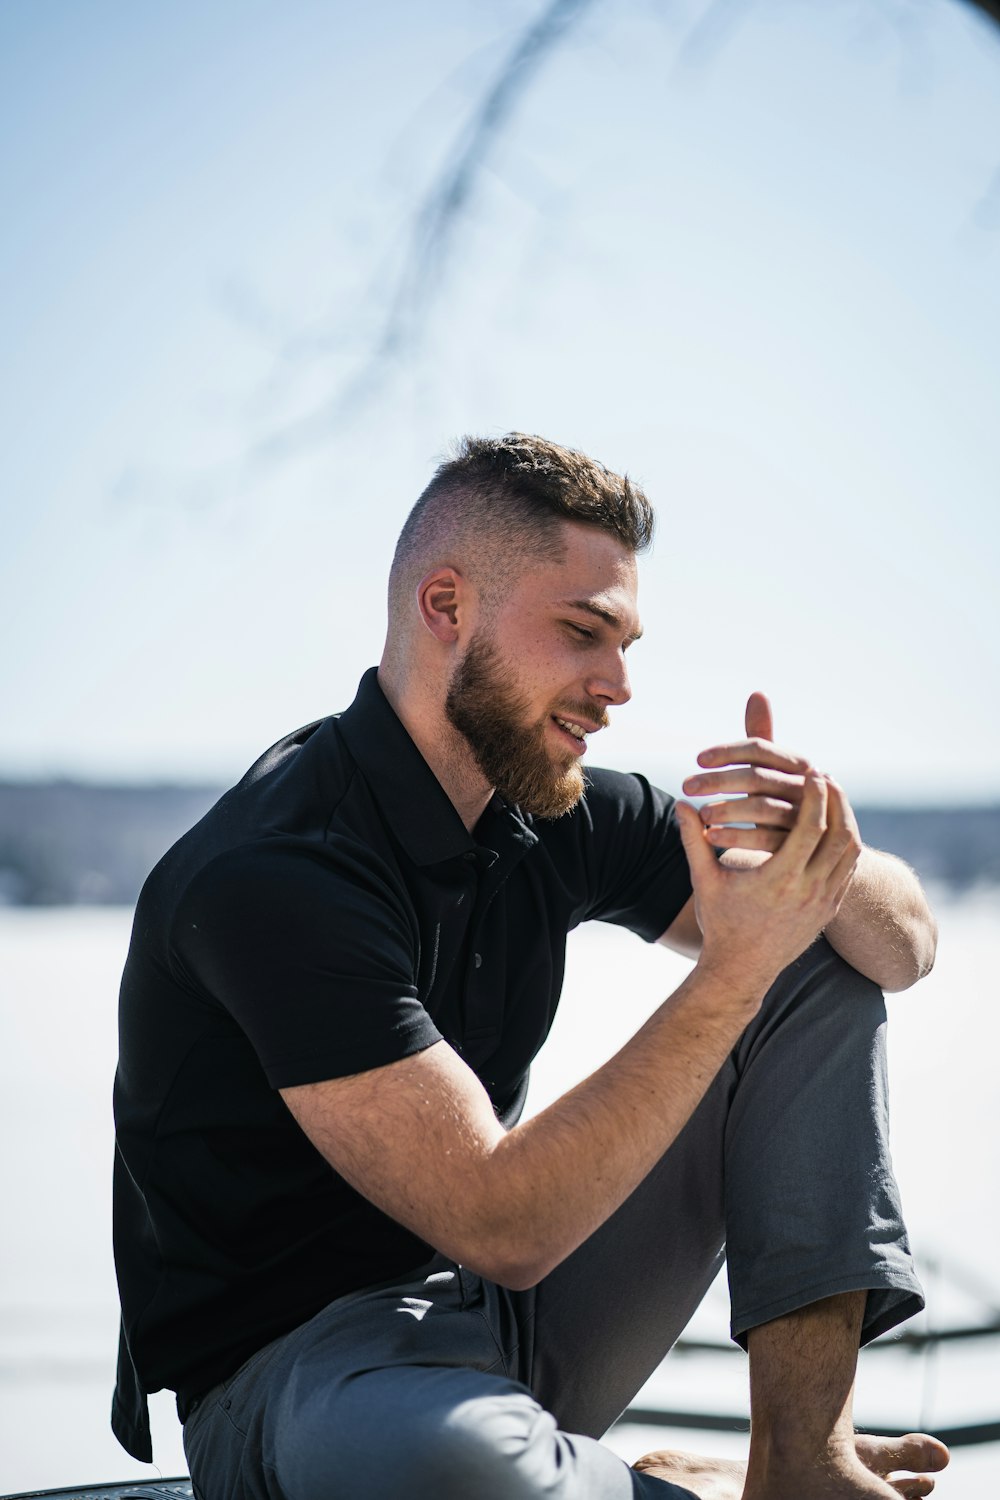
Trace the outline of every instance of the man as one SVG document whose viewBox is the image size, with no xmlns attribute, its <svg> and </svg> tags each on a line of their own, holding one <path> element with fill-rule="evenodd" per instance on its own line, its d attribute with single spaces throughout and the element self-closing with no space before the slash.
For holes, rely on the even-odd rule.
<svg viewBox="0 0 1000 1500">
<path fill-rule="evenodd" d="M 911 985 L 933 962 L 934 924 L 913 874 L 893 858 L 862 849 L 848 801 L 836 783 L 773 744 L 767 700 L 750 699 L 746 740 L 705 751 L 686 791 L 724 795 L 700 814 L 631 776 L 580 770 L 586 741 L 629 696 L 624 654 L 639 635 L 635 559 L 651 539 L 652 511 L 638 488 L 580 454 L 517 433 L 500 440 L 466 440 L 419 499 L 400 537 L 391 573 L 386 651 L 349 710 L 280 741 L 163 860 L 144 887 L 123 982 L 115 1231 L 124 1328 L 113 1424 L 130 1451 L 148 1457 L 144 1391 L 175 1388 L 198 1494 L 287 1500 L 689 1496 L 780 1500 L 927 1494 L 948 1453 L 932 1438 L 854 1440 L 850 1406 L 858 1346 L 921 1307 L 888 1155 L 880 990 Z M 727 1241 L 735 1336 L 749 1351 L 754 1433 L 747 1468 L 662 1452 L 628 1468 L 597 1441 L 674 1342 L 713 1278 Z M 617 1056 L 538 1116 L 519 1124 L 529 1064 L 547 1034 L 559 996 L 566 931 L 596 917 L 697 956 L 695 969 Z"/>
</svg>

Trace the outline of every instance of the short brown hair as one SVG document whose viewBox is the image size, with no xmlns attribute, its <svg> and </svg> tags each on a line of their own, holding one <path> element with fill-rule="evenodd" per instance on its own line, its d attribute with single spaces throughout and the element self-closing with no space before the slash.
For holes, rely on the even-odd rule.
<svg viewBox="0 0 1000 1500">
<path fill-rule="evenodd" d="M 560 553 L 559 522 L 569 520 L 598 527 L 617 537 L 631 552 L 640 553 L 650 546 L 655 522 L 652 506 L 639 486 L 578 451 L 533 435 L 513 432 L 499 438 L 465 436 L 457 443 L 453 455 L 441 463 L 407 518 L 397 543 L 390 583 L 391 595 L 406 581 L 418 561 L 425 561 L 432 545 L 446 546 L 465 539 L 481 553 L 490 533 L 495 534 L 509 563 L 526 556 L 540 562 Z M 487 570 L 499 580 L 499 558 L 494 551 L 493 565 Z M 493 579 L 478 580 L 489 588 Z"/>
</svg>

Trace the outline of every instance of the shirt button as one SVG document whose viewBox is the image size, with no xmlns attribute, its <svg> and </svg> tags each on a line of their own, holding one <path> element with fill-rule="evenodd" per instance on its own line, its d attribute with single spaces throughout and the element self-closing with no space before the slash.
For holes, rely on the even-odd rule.
<svg viewBox="0 0 1000 1500">
<path fill-rule="evenodd" d="M 481 954 L 478 952 L 474 954 L 474 965 L 476 969 L 480 968 L 482 963 L 482 959 Z"/>
</svg>

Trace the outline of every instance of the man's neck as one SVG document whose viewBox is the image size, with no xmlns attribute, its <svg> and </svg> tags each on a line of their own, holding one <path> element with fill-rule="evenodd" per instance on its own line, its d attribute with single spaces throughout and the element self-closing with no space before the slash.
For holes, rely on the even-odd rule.
<svg viewBox="0 0 1000 1500">
<path fill-rule="evenodd" d="M 384 664 L 379 668 L 378 682 L 387 700 L 444 790 L 470 834 L 475 827 L 493 796 L 494 788 L 485 781 L 465 738 L 448 720 L 443 704 L 428 702 L 425 693 L 402 686 Z"/>
</svg>

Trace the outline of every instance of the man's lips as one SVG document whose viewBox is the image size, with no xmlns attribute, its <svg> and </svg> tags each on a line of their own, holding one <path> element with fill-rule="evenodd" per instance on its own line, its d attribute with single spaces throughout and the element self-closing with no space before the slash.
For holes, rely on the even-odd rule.
<svg viewBox="0 0 1000 1500">
<path fill-rule="evenodd" d="M 577 755 L 584 755 L 586 748 L 585 735 L 594 732 L 602 726 L 588 720 L 572 717 L 552 714 L 552 721 L 563 740 L 565 740 Z"/>
</svg>

